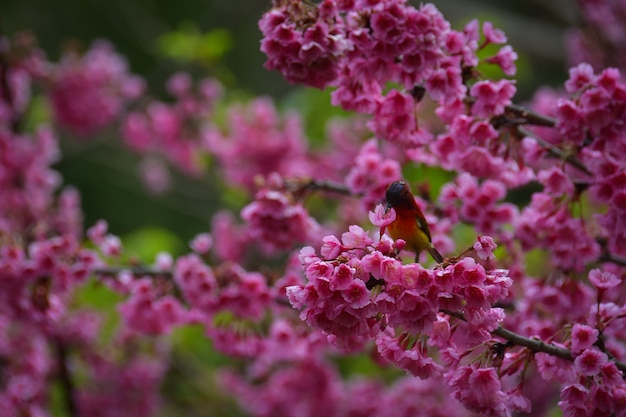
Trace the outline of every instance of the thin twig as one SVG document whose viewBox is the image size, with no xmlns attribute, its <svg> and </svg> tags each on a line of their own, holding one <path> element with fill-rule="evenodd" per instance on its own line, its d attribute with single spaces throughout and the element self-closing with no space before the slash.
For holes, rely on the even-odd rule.
<svg viewBox="0 0 626 417">
<path fill-rule="evenodd" d="M 521 120 L 517 124 L 524 124 L 548 127 L 553 127 L 557 125 L 557 120 L 551 117 L 540 114 L 522 106 L 514 104 L 505 105 L 505 113 L 512 114 Z M 464 102 L 469 105 L 473 104 L 476 100 L 476 98 L 470 96 L 465 98 Z"/>
<path fill-rule="evenodd" d="M 327 180 L 317 180 L 313 178 L 289 178 L 284 181 L 287 187 L 298 199 L 312 192 L 322 191 L 323 192 L 329 192 L 346 196 L 359 197 L 361 194 L 353 192 L 350 188 L 343 184 Z"/>
<path fill-rule="evenodd" d="M 325 180 L 311 180 L 311 187 L 317 190 L 329 192 L 350 196 L 360 196 L 360 194 L 354 192 L 348 187 L 346 185 Z"/>
<path fill-rule="evenodd" d="M 172 278 L 174 273 L 170 270 L 157 269 L 152 267 L 136 265 L 137 266 L 110 266 L 97 268 L 93 271 L 95 274 L 109 276 L 117 277 L 120 273 L 127 272 L 131 273 L 134 276 L 162 276 L 168 278 Z"/>
<path fill-rule="evenodd" d="M 73 380 L 68 365 L 68 361 L 67 348 L 60 338 L 55 337 L 54 342 L 57 358 L 60 383 L 64 392 L 65 408 L 69 417 L 78 417 L 78 410 L 75 396 L 76 394 L 74 381 Z"/>
<path fill-rule="evenodd" d="M 573 166 L 577 168 L 589 176 L 593 176 L 593 174 L 579 159 L 572 155 L 566 153 L 557 147 L 549 143 L 536 135 L 530 131 L 518 125 L 517 131 L 522 135 L 526 137 L 530 137 L 534 139 L 539 145 L 547 150 L 550 154 L 563 160 Z"/>
</svg>

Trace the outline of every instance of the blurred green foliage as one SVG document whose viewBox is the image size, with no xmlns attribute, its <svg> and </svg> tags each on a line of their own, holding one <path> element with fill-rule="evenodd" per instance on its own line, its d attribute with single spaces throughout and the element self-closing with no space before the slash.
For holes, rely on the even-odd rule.
<svg viewBox="0 0 626 417">
<path fill-rule="evenodd" d="M 163 56 L 182 63 L 189 62 L 205 62 L 210 64 L 220 61 L 228 51 L 232 48 L 233 42 L 230 32 L 224 29 L 216 29 L 202 33 L 194 23 L 186 22 L 177 29 L 163 34 L 157 40 L 158 53 Z"/>
<path fill-rule="evenodd" d="M 188 245 L 184 244 L 178 235 L 174 232 L 164 228 L 153 226 L 147 227 L 139 228 L 123 236 L 122 239 L 124 246 L 124 255 L 130 259 L 137 259 L 148 264 L 153 263 L 157 255 L 162 252 L 166 252 L 171 254 L 175 257 L 188 252 Z"/>
</svg>

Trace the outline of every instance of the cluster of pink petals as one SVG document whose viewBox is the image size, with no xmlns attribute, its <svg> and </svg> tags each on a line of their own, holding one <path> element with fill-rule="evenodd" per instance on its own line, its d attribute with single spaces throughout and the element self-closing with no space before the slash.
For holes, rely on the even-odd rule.
<svg viewBox="0 0 626 417">
<path fill-rule="evenodd" d="M 308 282 L 286 288 L 288 297 L 294 307 L 301 310 L 301 319 L 327 335 L 328 341 L 347 351 L 359 350 L 369 341 L 375 341 L 380 356 L 418 378 L 427 379 L 447 374 L 446 380 L 458 400 L 468 409 L 490 415 L 503 415 L 514 410 L 530 410 L 530 402 L 516 390 L 504 391 L 494 368 L 463 366 L 459 359 L 441 362 L 427 346 L 435 346 L 449 357 L 462 357 L 493 338 L 491 334 L 504 318 L 503 310 L 491 306 L 508 296 L 512 281 L 507 272 L 502 270 L 487 271 L 472 258 L 464 258 L 441 269 L 429 270 L 417 264 L 403 264 L 395 257 L 396 247 L 386 237 L 379 241 L 372 239 L 359 226 L 353 226 L 340 238 L 329 236 L 325 237 L 319 255 L 311 248 L 303 248 L 299 255 Z M 484 257 L 489 257 L 495 247 L 491 238 L 484 236 L 476 243 Z M 456 321 L 454 317 L 464 317 L 463 321 Z"/>
<path fill-rule="evenodd" d="M 0 411 L 8 416 L 29 415 L 47 416 L 50 377 L 57 372 L 56 358 L 52 354 L 51 343 L 91 343 L 95 337 L 93 321 L 83 316 L 78 327 L 69 312 L 69 303 L 74 290 L 86 281 L 93 269 L 100 265 L 98 254 L 81 246 L 82 215 L 78 193 L 74 189 L 59 190 L 60 175 L 50 168 L 58 159 L 57 143 L 50 131 L 42 128 L 31 135 L 11 133 L 12 124 L 0 119 L 0 225 L 0 356 L 7 359 L 3 365 L 3 388 L 0 397 Z"/>
<path fill-rule="evenodd" d="M 322 258 L 318 257 L 312 248 L 303 248 L 300 256 L 308 283 L 287 288 L 287 293 L 293 306 L 302 310 L 301 318 L 311 325 L 324 331 L 332 341 L 344 348 L 351 349 L 359 346 L 367 340 L 373 340 L 386 328 L 404 329 L 412 333 L 431 333 L 440 310 L 455 312 L 467 316 L 466 338 L 485 341 L 501 319 L 501 311 L 490 307 L 497 300 L 505 298 L 512 283 L 505 270 L 488 272 L 471 258 L 465 258 L 440 270 L 428 270 L 417 264 L 403 265 L 395 256 L 396 249 L 390 240 L 373 241 L 359 226 L 351 226 L 349 231 L 343 234 L 340 240 L 333 236 L 325 237 L 321 250 Z M 377 286 L 383 287 L 374 291 Z"/>
<path fill-rule="evenodd" d="M 246 106 L 234 106 L 229 109 L 228 131 L 223 133 L 213 128 L 205 137 L 205 145 L 211 153 L 216 156 L 227 182 L 233 185 L 243 186 L 253 190 L 257 176 L 266 177 L 275 172 L 285 177 L 313 175 L 314 170 L 307 154 L 307 144 L 300 117 L 294 113 L 281 117 L 273 102 L 265 97 L 253 101 Z"/>
<path fill-rule="evenodd" d="M 468 92 L 463 76 L 464 69 L 478 65 L 477 51 L 490 44 L 501 44 L 507 41 L 505 35 L 488 22 L 482 26 L 483 42 L 478 22 L 472 21 L 461 31 L 454 31 L 433 4 L 426 4 L 416 9 L 403 0 L 389 0 L 382 2 L 368 2 L 325 0 L 315 6 L 290 0 L 274 2 L 274 7 L 263 16 L 259 25 L 264 36 L 261 49 L 267 56 L 266 67 L 280 71 L 288 81 L 323 88 L 336 85 L 332 101 L 343 108 L 373 115 L 370 127 L 378 137 L 412 146 L 431 140 L 431 135 L 418 126 L 415 116 L 415 101 L 413 97 L 394 88 L 385 91 L 388 84 L 394 83 L 409 91 L 420 85 L 436 102 L 451 104 L 460 112 L 460 104 Z M 472 89 L 472 95 L 476 97 L 475 112 L 479 117 L 502 113 L 503 105 L 509 103 L 515 88 L 511 82 L 503 80 L 498 82 L 479 81 Z M 506 75 L 514 75 L 517 55 L 506 45 L 493 56 L 487 57 L 484 61 L 501 67 Z"/>
<path fill-rule="evenodd" d="M 442 388 L 444 382 L 439 378 L 423 380 L 409 376 L 397 378 L 392 384 L 386 385 L 381 382 L 362 378 L 344 379 L 328 361 L 320 358 L 319 353 L 308 352 L 304 355 L 281 362 L 283 366 L 277 366 L 266 376 L 267 384 L 255 384 L 231 372 L 222 372 L 220 381 L 236 395 L 238 402 L 244 410 L 254 417 L 291 416 L 296 409 L 300 416 L 317 416 L 320 412 L 329 417 L 354 417 L 364 415 L 375 417 L 391 417 L 401 415 L 419 415 L 455 417 L 467 417 L 471 414 L 457 402 L 449 401 L 448 392 Z M 291 341 L 294 334 L 290 334 L 286 340 Z"/>
<path fill-rule="evenodd" d="M 53 359 L 50 355 L 47 346 L 46 336 L 39 331 L 36 327 L 2 317 L 0 321 L 0 356 L 10 358 L 3 367 L 3 388 L 0 394 L 0 408 L 8 416 L 17 416 L 21 413 L 35 415 L 45 415 L 46 405 L 46 379 L 54 366 Z"/>
<path fill-rule="evenodd" d="M 130 295 L 123 303 L 119 304 L 118 309 L 124 321 L 130 330 L 143 334 L 156 335 L 169 333 L 173 327 L 187 322 L 187 312 L 181 304 L 179 300 L 170 295 L 161 295 L 157 285 L 150 277 L 136 280 L 129 284 Z"/>
<path fill-rule="evenodd" d="M 515 159 L 510 157 L 509 147 L 501 140 L 500 133 L 492 124 L 490 120 L 460 113 L 453 115 L 449 120 L 449 129 L 443 134 L 438 136 L 428 148 L 436 158 L 436 164 L 446 169 L 461 172 L 466 172 L 476 177 L 498 180 L 508 187 L 515 187 L 525 184 L 534 179 L 534 174 L 532 169 Z M 417 162 L 434 163 L 427 155 L 417 150 L 410 150 L 406 154 Z M 478 103 L 485 107 L 488 104 L 477 101 L 471 109 L 477 108 Z M 500 107 L 509 102 L 509 101 L 496 105 Z"/>
<path fill-rule="evenodd" d="M 126 415 L 149 416 L 157 412 L 161 404 L 159 389 L 167 370 L 167 351 L 163 349 L 156 349 L 157 353 L 147 354 L 136 353 L 125 356 L 121 359 L 119 351 L 106 355 L 91 354 L 86 357 L 83 378 L 80 388 L 76 392 L 76 400 L 78 412 L 82 415 L 87 415 L 97 417 L 108 417 L 114 415 Z M 132 338 L 125 341 L 116 341 L 116 346 L 123 350 L 132 351 L 132 343 L 138 341 Z"/>
<path fill-rule="evenodd" d="M 191 78 L 187 73 L 179 73 L 172 76 L 168 82 L 168 90 L 175 100 L 172 104 L 158 101 L 151 101 L 144 110 L 130 112 L 126 117 L 121 128 L 121 133 L 124 140 L 131 149 L 141 154 L 153 154 L 168 161 L 184 172 L 191 175 L 198 175 L 204 166 L 199 156 L 204 146 L 205 136 L 209 133 L 205 124 L 205 119 L 210 116 L 216 100 L 221 94 L 221 86 L 213 79 L 204 79 L 194 88 Z"/>
<path fill-rule="evenodd" d="M 48 75 L 51 89 L 50 97 L 55 117 L 60 125 L 79 135 L 86 136 L 94 133 L 106 127 L 118 118 L 125 109 L 130 101 L 138 97 L 143 91 L 143 81 L 128 72 L 128 66 L 124 58 L 117 54 L 109 43 L 100 41 L 93 44 L 87 52 L 81 56 L 68 52 Z"/>
<path fill-rule="evenodd" d="M 367 210 L 371 209 L 378 203 L 384 199 L 385 192 L 389 184 L 401 178 L 401 168 L 399 163 L 394 159 L 385 157 L 379 149 L 379 146 L 375 140 L 368 140 L 361 148 L 359 153 L 355 159 L 352 168 L 345 179 L 345 183 L 353 193 L 362 195 L 361 200 L 363 205 Z"/>
<path fill-rule="evenodd" d="M 622 1 L 600 0 L 580 0 L 576 3 L 580 8 L 579 14 L 582 20 L 580 27 L 572 27 L 566 33 L 565 44 L 567 51 L 567 57 L 571 65 L 576 65 L 584 62 L 592 65 L 597 69 L 609 67 L 616 67 L 623 71 L 626 67 L 626 61 L 622 55 L 612 52 L 620 50 L 626 45 L 626 39 L 623 28 L 626 23 L 626 6 Z"/>
<path fill-rule="evenodd" d="M 65 311 L 65 298 L 71 290 L 84 281 L 99 263 L 97 255 L 87 249 L 83 249 L 74 235 L 68 233 L 47 238 L 39 236 L 29 244 L 23 246 L 22 239 L 33 239 L 32 235 L 18 235 L 15 231 L 4 235 L 13 242 L 0 246 L 0 297 L 1 301 L 0 316 L 24 325 L 36 323 L 40 327 L 38 331 L 47 331 L 48 326 L 58 322 Z M 40 219 L 44 231 L 47 226 L 45 217 Z"/>
<path fill-rule="evenodd" d="M 21 233 L 25 230 L 29 229 L 40 220 L 49 219 L 49 222 L 42 222 L 42 229 L 36 234 L 45 235 L 54 230 L 54 223 L 50 214 L 54 204 L 54 192 L 59 187 L 61 179 L 58 173 L 50 169 L 50 165 L 58 160 L 59 153 L 56 140 L 49 129 L 41 129 L 31 136 L 14 134 L 0 126 L 0 198 L 3 203 L 0 212 L 0 230 L 6 234 Z M 63 230 L 60 232 L 76 232 L 77 230 Z"/>
<path fill-rule="evenodd" d="M 285 76 L 288 81 L 295 83 L 302 83 L 318 88 L 322 88 L 332 83 L 338 75 L 339 69 L 338 59 L 348 45 L 342 38 L 333 24 L 338 15 L 334 4 L 328 1 L 316 8 L 298 1 L 288 0 L 279 8 L 275 8 L 264 14 L 259 22 L 259 26 L 264 36 L 261 45 L 261 50 L 269 56 L 265 66 L 269 69 L 279 69 Z"/>
<path fill-rule="evenodd" d="M 622 374 L 613 361 L 609 361 L 607 354 L 595 348 L 590 348 L 577 355 L 574 361 L 574 368 L 578 376 L 562 387 L 559 405 L 563 411 L 563 416 L 586 415 L 624 415 L 626 403 L 626 390 Z"/>
<path fill-rule="evenodd" d="M 571 99 L 562 99 L 557 104 L 558 129 L 565 140 L 583 148 L 580 152 L 580 158 L 592 176 L 592 180 L 584 176 L 580 178 L 591 182 L 590 195 L 598 202 L 607 204 L 608 208 L 606 213 L 598 215 L 597 221 L 604 227 L 610 250 L 615 254 L 626 255 L 626 248 L 623 244 L 621 231 L 626 225 L 625 219 L 626 209 L 626 163 L 623 156 L 626 151 L 626 129 L 621 121 L 626 117 L 626 84 L 622 81 L 619 71 L 611 67 L 596 75 L 589 64 L 581 64 L 570 70 L 570 76 L 565 85 L 566 91 L 572 95 Z"/>
<path fill-rule="evenodd" d="M 568 270 L 582 271 L 586 265 L 597 259 L 600 254 L 600 246 L 586 225 L 583 219 L 574 217 L 566 205 L 559 205 L 552 196 L 545 193 L 535 193 L 532 197 L 530 204 L 523 209 L 515 223 L 515 236 L 521 243 L 524 250 L 535 248 L 542 248 L 548 250 L 550 254 L 550 260 L 554 266 Z"/>
<path fill-rule="evenodd" d="M 505 238 L 511 236 L 501 226 L 514 222 L 519 215 L 517 207 L 511 203 L 501 202 L 505 197 L 507 189 L 504 184 L 496 180 L 487 180 L 479 184 L 478 180 L 470 174 L 465 173 L 458 176 L 454 182 L 446 184 L 442 189 L 439 198 L 440 205 L 444 207 L 445 217 L 450 218 L 454 221 L 461 221 L 473 224 L 478 232 Z"/>
<path fill-rule="evenodd" d="M 320 228 L 319 224 L 310 216 L 308 212 L 300 202 L 294 201 L 294 196 L 284 189 L 283 179 L 276 175 L 272 175 L 269 179 L 268 184 L 259 190 L 255 195 L 255 200 L 243 208 L 241 212 L 241 217 L 247 225 L 249 237 L 254 241 L 259 242 L 262 248 L 271 251 L 290 249 L 297 243 L 306 243 L 311 241 L 318 235 Z"/>
</svg>

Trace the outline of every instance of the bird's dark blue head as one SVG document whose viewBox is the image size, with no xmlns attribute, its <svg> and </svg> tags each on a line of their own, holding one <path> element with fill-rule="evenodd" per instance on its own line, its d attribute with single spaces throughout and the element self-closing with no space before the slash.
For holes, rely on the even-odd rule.
<svg viewBox="0 0 626 417">
<path fill-rule="evenodd" d="M 405 181 L 395 181 L 389 185 L 386 191 L 386 202 L 387 210 L 402 203 L 406 198 L 408 192 L 410 196 L 410 191 Z"/>
</svg>

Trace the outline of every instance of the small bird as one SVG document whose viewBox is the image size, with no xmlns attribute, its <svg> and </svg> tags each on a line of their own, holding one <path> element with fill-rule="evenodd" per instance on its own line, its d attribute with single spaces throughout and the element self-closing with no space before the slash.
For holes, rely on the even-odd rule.
<svg viewBox="0 0 626 417">
<path fill-rule="evenodd" d="M 439 263 L 443 262 L 444 258 L 433 245 L 429 228 L 423 213 L 415 201 L 415 199 L 409 187 L 405 181 L 395 181 L 389 185 L 386 191 L 386 212 L 393 208 L 396 214 L 396 219 L 390 224 L 387 227 L 389 234 L 394 240 L 401 239 L 406 242 L 406 248 L 416 253 L 415 261 L 419 262 L 419 255 L 421 251 L 425 250 Z"/>
</svg>

